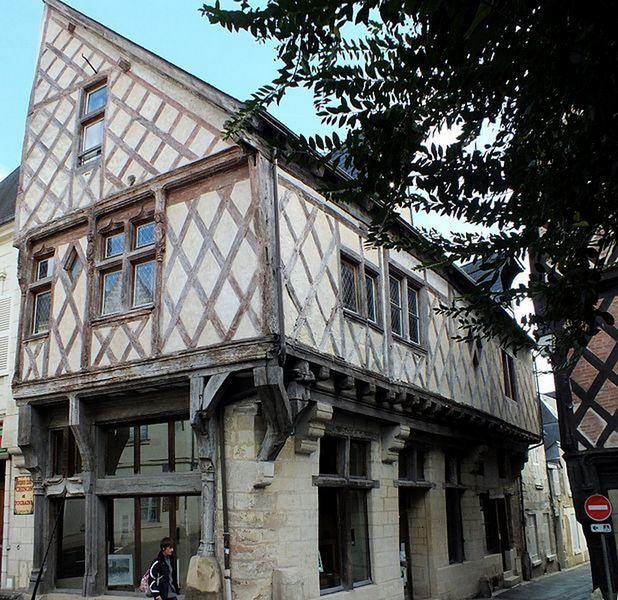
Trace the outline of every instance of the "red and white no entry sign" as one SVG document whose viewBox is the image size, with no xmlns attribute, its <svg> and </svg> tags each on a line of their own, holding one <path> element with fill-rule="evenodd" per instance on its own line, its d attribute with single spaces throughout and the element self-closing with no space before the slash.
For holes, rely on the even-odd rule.
<svg viewBox="0 0 618 600">
<path fill-rule="evenodd" d="M 612 507 L 609 499 L 604 496 L 599 494 L 595 494 L 587 498 L 585 502 L 585 511 L 589 518 L 595 521 L 603 521 L 609 518 L 612 513 Z"/>
</svg>

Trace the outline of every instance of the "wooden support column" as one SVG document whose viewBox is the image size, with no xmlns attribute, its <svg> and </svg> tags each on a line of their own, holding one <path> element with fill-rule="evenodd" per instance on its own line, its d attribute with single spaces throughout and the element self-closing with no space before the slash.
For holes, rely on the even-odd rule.
<svg viewBox="0 0 618 600">
<path fill-rule="evenodd" d="M 210 387 L 205 381 L 205 376 L 192 376 L 190 380 L 190 419 L 196 435 L 198 457 L 201 476 L 201 532 L 198 556 L 215 557 L 216 476 L 217 458 L 217 431 L 216 420 L 212 414 L 215 402 L 213 401 L 226 381 L 229 373 L 221 375 L 214 375 L 208 380 Z"/>
<path fill-rule="evenodd" d="M 104 502 L 95 494 L 95 486 L 97 471 L 94 436 L 92 434 L 93 424 L 83 400 L 76 395 L 69 395 L 69 426 L 73 434 L 81 456 L 82 464 L 82 474 L 85 503 L 85 574 L 83 582 L 83 596 L 94 596 L 104 593 L 106 586 L 105 576 L 106 572 L 105 556 L 105 509 Z"/>
<path fill-rule="evenodd" d="M 50 533 L 49 522 L 50 524 L 49 503 L 46 498 L 43 482 L 47 468 L 47 451 L 46 453 L 47 430 L 38 411 L 29 405 L 19 407 L 18 434 L 18 443 L 24 455 L 24 466 L 31 474 L 33 481 L 33 493 L 34 531 L 38 533 L 34 536 L 33 557 L 33 564 L 30 579 L 30 587 L 33 587 L 43 566 L 43 560 Z M 49 570 L 45 566 L 39 587 L 39 593 L 45 593 L 49 588 Z"/>
</svg>

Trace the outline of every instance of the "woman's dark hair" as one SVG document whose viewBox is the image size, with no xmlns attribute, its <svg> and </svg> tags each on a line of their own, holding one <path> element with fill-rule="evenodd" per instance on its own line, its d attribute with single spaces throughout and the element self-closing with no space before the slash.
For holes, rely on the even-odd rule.
<svg viewBox="0 0 618 600">
<path fill-rule="evenodd" d="M 163 550 L 168 547 L 172 547 L 175 548 L 175 541 L 170 537 L 165 537 L 160 541 L 160 546 L 161 550 Z"/>
</svg>

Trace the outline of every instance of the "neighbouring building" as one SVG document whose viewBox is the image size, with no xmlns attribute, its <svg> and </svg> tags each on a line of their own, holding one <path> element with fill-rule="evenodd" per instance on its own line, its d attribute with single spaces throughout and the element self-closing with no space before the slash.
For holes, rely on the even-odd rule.
<svg viewBox="0 0 618 600">
<path fill-rule="evenodd" d="M 612 316 L 606 321 L 600 321 L 600 331 L 590 339 L 587 345 L 577 357 L 576 363 L 571 369 L 555 372 L 557 409 L 561 432 L 560 436 L 573 496 L 573 505 L 577 518 L 583 527 L 590 555 L 594 587 L 603 589 L 607 598 L 610 583 L 615 594 L 618 589 L 618 540 L 616 531 L 618 526 L 618 328 L 615 322 L 618 318 L 618 267 L 615 260 L 608 264 L 600 283 L 601 291 L 600 309 Z M 592 521 L 585 515 L 584 502 L 588 496 L 600 493 L 608 497 L 613 507 L 613 534 L 592 533 L 591 528 Z M 603 545 L 605 545 L 609 564 L 605 564 Z M 611 580 L 608 584 L 608 572 Z"/>
<path fill-rule="evenodd" d="M 581 524 L 577 521 L 566 465 L 561 447 L 555 394 L 541 394 L 541 405 L 544 441 L 550 497 L 552 505 L 553 522 L 556 538 L 557 558 L 561 569 L 572 567 L 587 561 L 589 557 L 586 541 Z"/>
<path fill-rule="evenodd" d="M 462 270 L 417 270 L 420 260 L 409 254 L 366 246 L 368 216 L 362 209 L 335 205 L 316 192 L 324 178 L 346 176 L 337 171 L 318 173 L 306 165 L 273 160 L 269 149 L 272 138 L 293 135 L 267 114 L 235 141 L 222 138 L 222 125 L 240 105 L 235 100 L 56 0 L 46 0 L 41 44 L 29 108 L 17 202 L 15 243 L 18 248 L 22 315 L 13 392 L 19 407 L 19 443 L 34 481 L 35 546 L 31 582 L 41 579 L 40 590 L 92 595 L 133 591 L 165 535 L 176 537 L 181 585 L 208 598 L 308 600 L 329 592 L 338 599 L 389 600 L 473 597 L 481 587 L 509 585 L 519 580 L 524 543 L 519 475 L 529 446 L 540 441 L 540 421 L 530 353 L 505 350 L 494 342 L 455 344 L 456 322 L 432 310 L 475 284 Z M 403 220 L 399 234 L 417 235 Z"/>
<path fill-rule="evenodd" d="M 522 488 L 525 519 L 526 545 L 526 553 L 524 559 L 524 573 L 529 578 L 534 578 L 560 569 L 557 557 L 556 530 L 554 520 L 547 472 L 545 450 L 542 442 L 529 448 L 527 461 L 522 472 Z"/>
<path fill-rule="evenodd" d="M 0 567 L 0 584 L 3 589 L 23 588 L 27 587 L 32 567 L 33 545 L 33 516 L 32 479 L 24 463 L 24 459 L 17 443 L 17 410 L 11 390 L 18 326 L 18 319 L 21 294 L 17 274 L 17 263 L 18 253 L 13 243 L 14 217 L 19 175 L 17 168 L 0 183 L 0 538 L 1 542 Z"/>
</svg>

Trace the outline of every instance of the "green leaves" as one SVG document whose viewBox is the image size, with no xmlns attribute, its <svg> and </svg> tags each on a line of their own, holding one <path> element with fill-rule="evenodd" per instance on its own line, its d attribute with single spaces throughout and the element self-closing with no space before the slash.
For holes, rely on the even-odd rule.
<svg viewBox="0 0 618 600">
<path fill-rule="evenodd" d="M 514 294 L 491 292 L 491 275 L 473 296 L 465 295 L 451 314 L 476 335 L 500 336 L 500 327 L 516 340 L 517 334 L 503 321 L 504 309 L 527 293 L 544 312 L 528 316 L 526 323 L 554 334 L 556 343 L 567 349 L 582 345 L 605 318 L 597 311 L 599 280 L 618 230 L 618 106 L 618 51 L 615 30 L 616 14 L 611 2 L 595 3 L 594 9 L 574 0 L 493 1 L 395 0 L 276 0 L 251 6 L 247 1 L 238 2 L 234 10 L 223 10 L 218 2 L 205 4 L 200 11 L 211 23 L 276 43 L 281 65 L 275 80 L 255 93 L 225 127 L 228 135 L 256 126 L 258 116 L 291 89 L 302 86 L 313 91 L 316 110 L 329 133 L 277 141 L 280 157 L 323 168 L 336 163 L 352 176 L 330 180 L 323 191 L 334 200 L 371 208 L 371 241 L 406 250 L 442 266 L 476 260 L 496 270 L 529 252 L 535 261 L 534 277 Z M 464 220 L 486 233 L 444 236 L 429 231 L 424 238 L 399 229 L 395 211 L 402 206 Z"/>
</svg>

